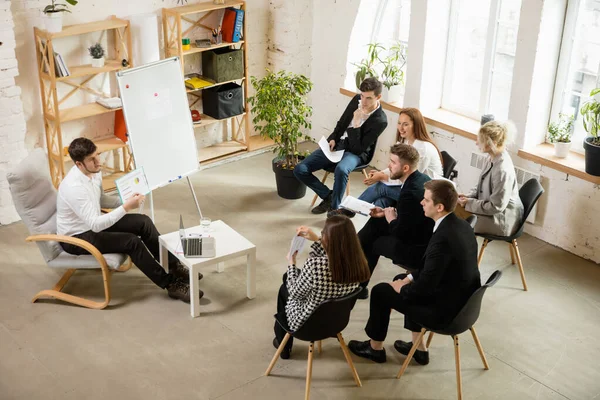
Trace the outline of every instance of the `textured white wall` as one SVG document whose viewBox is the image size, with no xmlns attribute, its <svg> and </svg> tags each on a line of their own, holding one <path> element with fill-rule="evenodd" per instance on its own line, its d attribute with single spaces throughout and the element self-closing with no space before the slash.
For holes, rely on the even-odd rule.
<svg viewBox="0 0 600 400">
<path fill-rule="evenodd" d="M 12 205 L 12 201 L 6 179 L 6 174 L 10 168 L 20 161 L 25 155 L 24 139 L 26 127 L 20 88 L 14 80 L 19 74 L 19 65 L 15 53 L 16 44 L 14 30 L 15 22 L 12 15 L 10 0 L 0 0 L 0 225 L 9 223 L 18 220 L 18 216 Z"/>
</svg>

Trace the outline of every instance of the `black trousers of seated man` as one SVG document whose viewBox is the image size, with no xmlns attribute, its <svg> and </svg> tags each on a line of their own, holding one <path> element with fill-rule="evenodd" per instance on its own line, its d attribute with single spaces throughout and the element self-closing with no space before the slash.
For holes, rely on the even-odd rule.
<svg viewBox="0 0 600 400">
<path fill-rule="evenodd" d="M 371 217 L 362 229 L 357 233 L 372 275 L 381 255 L 394 261 L 394 263 L 417 269 L 422 267 L 422 258 L 427 246 L 422 246 L 407 244 L 391 234 L 388 223 L 385 218 L 373 218 Z M 370 281 L 362 282 L 361 287 L 366 287 Z"/>
<path fill-rule="evenodd" d="M 384 341 L 387 335 L 390 319 L 392 309 L 404 314 L 405 319 L 404 324 L 405 329 L 414 332 L 420 332 L 423 326 L 432 329 L 437 329 L 445 327 L 449 322 L 447 316 L 441 315 L 436 309 L 434 304 L 428 305 L 423 305 L 407 304 L 400 295 L 388 282 L 383 282 L 374 286 L 371 292 L 370 303 L 370 315 L 365 330 L 366 334 L 373 340 L 378 341 Z M 404 279 L 407 275 L 405 274 L 399 274 L 393 280 Z"/>
<path fill-rule="evenodd" d="M 288 302 L 289 294 L 286 283 L 287 281 L 287 272 L 283 276 L 283 282 L 279 289 L 277 301 L 277 319 L 274 324 L 274 330 L 275 336 L 280 344 L 282 342 L 287 332 L 286 331 L 289 327 L 287 323 L 287 317 L 286 313 L 285 308 Z M 286 349 L 292 350 L 293 341 L 293 337 L 290 337 L 286 345 Z M 284 322 L 286 329 L 284 329 L 277 321 L 278 320 Z"/>
<path fill-rule="evenodd" d="M 159 233 L 153 222 L 148 216 L 141 214 L 127 214 L 110 227 L 100 232 L 89 231 L 73 236 L 91 243 L 103 254 L 114 253 L 127 254 L 138 268 L 158 286 L 164 289 L 176 279 L 173 275 L 166 272 L 159 262 Z M 61 243 L 62 248 L 68 253 L 76 255 L 90 254 L 87 251 L 77 246 L 65 243 Z M 169 265 L 177 264 L 177 258 L 169 252 Z"/>
</svg>

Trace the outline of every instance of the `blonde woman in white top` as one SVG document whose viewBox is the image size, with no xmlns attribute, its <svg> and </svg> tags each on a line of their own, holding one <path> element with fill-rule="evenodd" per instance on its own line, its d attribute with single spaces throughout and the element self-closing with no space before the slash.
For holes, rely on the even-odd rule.
<svg viewBox="0 0 600 400">
<path fill-rule="evenodd" d="M 411 145 L 416 148 L 420 156 L 417 169 L 432 178 L 443 177 L 442 158 L 437 146 L 433 142 L 426 129 L 424 118 L 419 110 L 415 108 L 405 108 L 400 111 L 397 128 L 397 142 Z M 396 180 L 391 180 L 389 168 L 381 171 L 372 170 L 364 183 L 371 186 L 360 195 L 359 199 L 372 203 L 376 206 L 383 208 L 394 205 L 399 195 L 401 188 L 401 182 Z"/>
</svg>

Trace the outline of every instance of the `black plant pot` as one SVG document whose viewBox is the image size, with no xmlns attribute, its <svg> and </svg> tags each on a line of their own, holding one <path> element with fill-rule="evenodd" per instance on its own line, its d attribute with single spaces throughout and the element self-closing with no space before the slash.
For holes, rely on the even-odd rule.
<svg viewBox="0 0 600 400">
<path fill-rule="evenodd" d="M 293 173 L 293 169 L 288 169 L 282 168 L 278 161 L 282 160 L 278 158 L 272 159 L 272 168 L 275 174 L 277 190 L 279 196 L 286 199 L 299 199 L 304 197 L 306 193 L 306 185 L 298 180 Z"/>
<path fill-rule="evenodd" d="M 585 138 L 583 146 L 585 150 L 585 173 L 595 176 L 600 176 L 600 145 L 595 144 L 591 143 L 594 137 Z"/>
</svg>

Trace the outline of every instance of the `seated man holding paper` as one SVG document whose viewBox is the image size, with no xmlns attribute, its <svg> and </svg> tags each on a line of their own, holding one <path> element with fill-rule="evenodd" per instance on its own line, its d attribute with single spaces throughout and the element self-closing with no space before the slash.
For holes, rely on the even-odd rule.
<svg viewBox="0 0 600 400">
<path fill-rule="evenodd" d="M 376 78 L 367 78 L 360 85 L 361 94 L 353 97 L 337 124 L 332 134 L 328 137 L 325 152 L 321 149 L 317 149 L 294 168 L 294 175 L 311 189 L 322 199 L 321 203 L 311 210 L 312 214 L 321 214 L 333 210 L 337 210 L 344 194 L 349 174 L 358 166 L 368 162 L 372 158 L 379 135 L 383 132 L 387 125 L 387 118 L 379 102 L 382 90 L 382 84 Z M 327 168 L 335 166 L 333 191 L 331 190 L 316 177 L 312 173 Z M 344 151 L 341 160 L 333 162 L 326 154 L 335 151 Z"/>
<path fill-rule="evenodd" d="M 424 195 L 424 184 L 432 179 L 417 170 L 419 155 L 418 151 L 412 146 L 405 144 L 397 144 L 391 147 L 389 167 L 391 179 L 399 179 L 403 184 L 395 207 L 382 208 L 376 207 L 371 210 L 371 217 L 358 234 L 361 245 L 367 259 L 372 274 L 381 255 L 392 260 L 397 263 L 412 269 L 417 269 L 421 267 L 424 253 L 432 234 L 434 222 L 425 216 L 421 203 Z M 362 284 L 365 288 L 359 298 L 364 299 L 368 298 L 367 281 Z"/>
<path fill-rule="evenodd" d="M 96 145 L 88 138 L 78 138 L 72 141 L 68 149 L 71 158 L 75 164 L 62 181 L 59 187 L 57 199 L 57 234 L 76 237 L 91 243 L 102 253 L 123 253 L 129 255 L 135 265 L 158 286 L 168 291 L 169 297 L 189 302 L 189 272 L 173 255 L 169 254 L 169 274 L 157 261 L 159 254 L 158 231 L 150 218 L 141 214 L 127 214 L 127 212 L 139 207 L 144 200 L 144 196 L 136 193 L 122 204 L 118 198 L 105 195 L 102 188 L 101 166 Z M 86 250 L 70 244 L 59 243 L 67 253 L 78 255 L 87 254 Z M 110 213 L 102 214 L 101 207 L 114 208 Z"/>
<path fill-rule="evenodd" d="M 287 272 L 283 277 L 283 283 L 280 288 L 277 301 L 277 312 L 281 321 L 286 321 L 289 329 L 296 331 L 308 318 L 315 309 L 325 300 L 342 297 L 354 291 L 360 283 L 368 279 L 370 275 L 366 259 L 360 247 L 354 226 L 349 218 L 342 216 L 335 216 L 326 220 L 321 238 L 310 229 L 304 226 L 299 227 L 296 233 L 297 237 L 313 241 L 309 255 L 302 268 L 296 268 L 296 256 L 305 240 L 298 240 L 294 237 L 288 258 L 289 263 Z M 272 344 L 278 349 L 287 332 L 276 321 L 274 327 L 275 337 Z M 292 347 L 293 338 L 289 338 L 280 357 L 284 359 L 289 358 Z"/>
</svg>

